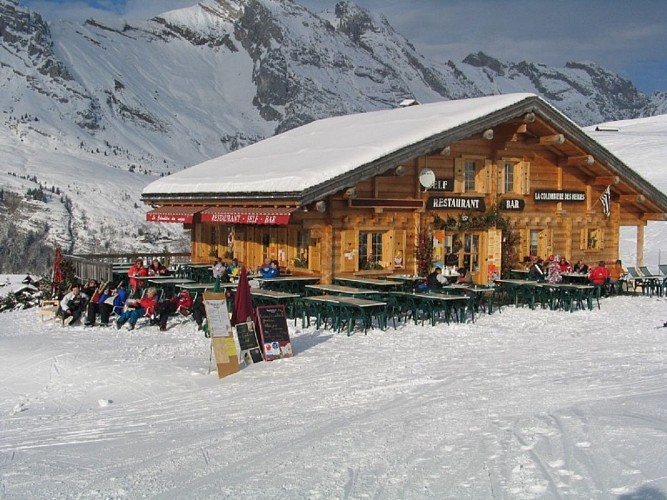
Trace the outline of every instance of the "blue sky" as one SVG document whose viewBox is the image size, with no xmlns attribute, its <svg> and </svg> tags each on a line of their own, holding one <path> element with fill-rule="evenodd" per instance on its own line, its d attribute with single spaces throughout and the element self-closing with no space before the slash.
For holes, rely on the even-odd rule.
<svg viewBox="0 0 667 500">
<path fill-rule="evenodd" d="M 631 80 L 642 92 L 667 91 L 667 0 L 364 0 L 356 0 L 356 4 L 385 15 L 391 24 L 423 53 L 435 59 L 459 61 L 472 52 L 482 51 L 501 60 L 518 61 L 525 60 L 560 67 L 568 61 L 595 62 Z M 94 17 L 101 20 L 110 15 L 124 17 L 130 21 L 145 19 L 168 10 L 195 5 L 198 0 L 19 0 L 20 4 L 35 9 L 47 19 L 64 18 L 78 20 Z M 293 0 L 315 12 L 335 7 L 337 0 Z"/>
</svg>

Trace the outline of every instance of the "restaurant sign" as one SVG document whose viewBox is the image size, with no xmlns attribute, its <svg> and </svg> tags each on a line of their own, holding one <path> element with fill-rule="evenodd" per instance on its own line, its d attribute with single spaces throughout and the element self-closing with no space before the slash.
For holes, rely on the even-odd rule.
<svg viewBox="0 0 667 500">
<path fill-rule="evenodd" d="M 586 200 L 585 192 L 581 191 L 546 190 L 536 190 L 534 193 L 534 202 L 585 202 Z"/>
<path fill-rule="evenodd" d="M 503 211 L 523 211 L 525 206 L 525 201 L 522 199 L 511 199 L 501 199 L 499 208 Z"/>
<path fill-rule="evenodd" d="M 446 178 L 444 179 L 436 179 L 433 185 L 428 189 L 431 191 L 440 191 L 449 192 L 453 191 L 454 185 L 454 179 Z"/>
<path fill-rule="evenodd" d="M 202 222 L 230 224 L 268 225 L 287 225 L 289 222 L 290 214 L 268 214 L 236 213 L 210 213 L 206 214 L 202 214 Z"/>
<path fill-rule="evenodd" d="M 443 197 L 430 197 L 427 204 L 427 208 L 432 209 L 455 209 L 479 211 L 485 211 L 485 201 L 484 197 L 455 197 L 445 196 Z"/>
</svg>

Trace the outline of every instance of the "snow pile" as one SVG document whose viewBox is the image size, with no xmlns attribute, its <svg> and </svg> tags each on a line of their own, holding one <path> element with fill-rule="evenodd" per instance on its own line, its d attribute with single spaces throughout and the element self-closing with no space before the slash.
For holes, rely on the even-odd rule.
<svg viewBox="0 0 667 500">
<path fill-rule="evenodd" d="M 666 298 L 622 297 L 603 299 L 598 310 L 569 313 L 506 307 L 499 313 L 478 316 L 475 323 L 428 326 L 410 324 L 348 336 L 289 322 L 295 357 L 253 365 L 232 376 L 219 380 L 210 361 L 209 343 L 191 320 L 172 323 L 166 334 L 144 324 L 131 332 L 109 328 L 63 328 L 53 321 L 41 322 L 35 310 L 6 313 L 0 323 L 0 490 L 2 498 L 369 498 L 663 498 L 667 491 L 667 372 L 667 328 L 655 328 L 667 320 Z"/>
</svg>

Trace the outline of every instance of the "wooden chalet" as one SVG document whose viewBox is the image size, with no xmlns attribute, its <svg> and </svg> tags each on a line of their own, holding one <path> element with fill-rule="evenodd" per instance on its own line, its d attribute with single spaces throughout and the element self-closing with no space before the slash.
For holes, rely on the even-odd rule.
<svg viewBox="0 0 667 500">
<path fill-rule="evenodd" d="M 638 246 L 643 248 L 643 229 L 648 220 L 666 220 L 667 197 L 590 137 L 582 129 L 542 99 L 532 94 L 511 94 L 404 107 L 319 120 L 153 182 L 142 192 L 142 200 L 154 208 L 146 214 L 149 221 L 182 223 L 191 230 L 193 261 L 211 262 L 215 256 L 238 259 L 252 268 L 259 266 L 267 256 L 294 273 L 318 275 L 325 284 L 340 275 L 373 273 L 424 274 L 437 262 L 470 268 L 475 282 L 485 283 L 527 256 L 561 255 L 571 262 L 582 259 L 588 263 L 619 258 L 619 226 L 637 226 Z"/>
</svg>

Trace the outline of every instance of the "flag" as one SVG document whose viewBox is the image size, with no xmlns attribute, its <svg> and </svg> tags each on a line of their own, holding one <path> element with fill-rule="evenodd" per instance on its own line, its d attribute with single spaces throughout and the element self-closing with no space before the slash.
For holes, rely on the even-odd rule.
<svg viewBox="0 0 667 500">
<path fill-rule="evenodd" d="M 608 186 L 602 194 L 599 200 L 603 208 L 604 213 L 608 218 L 611 214 L 611 199 L 610 186 Z"/>
</svg>

